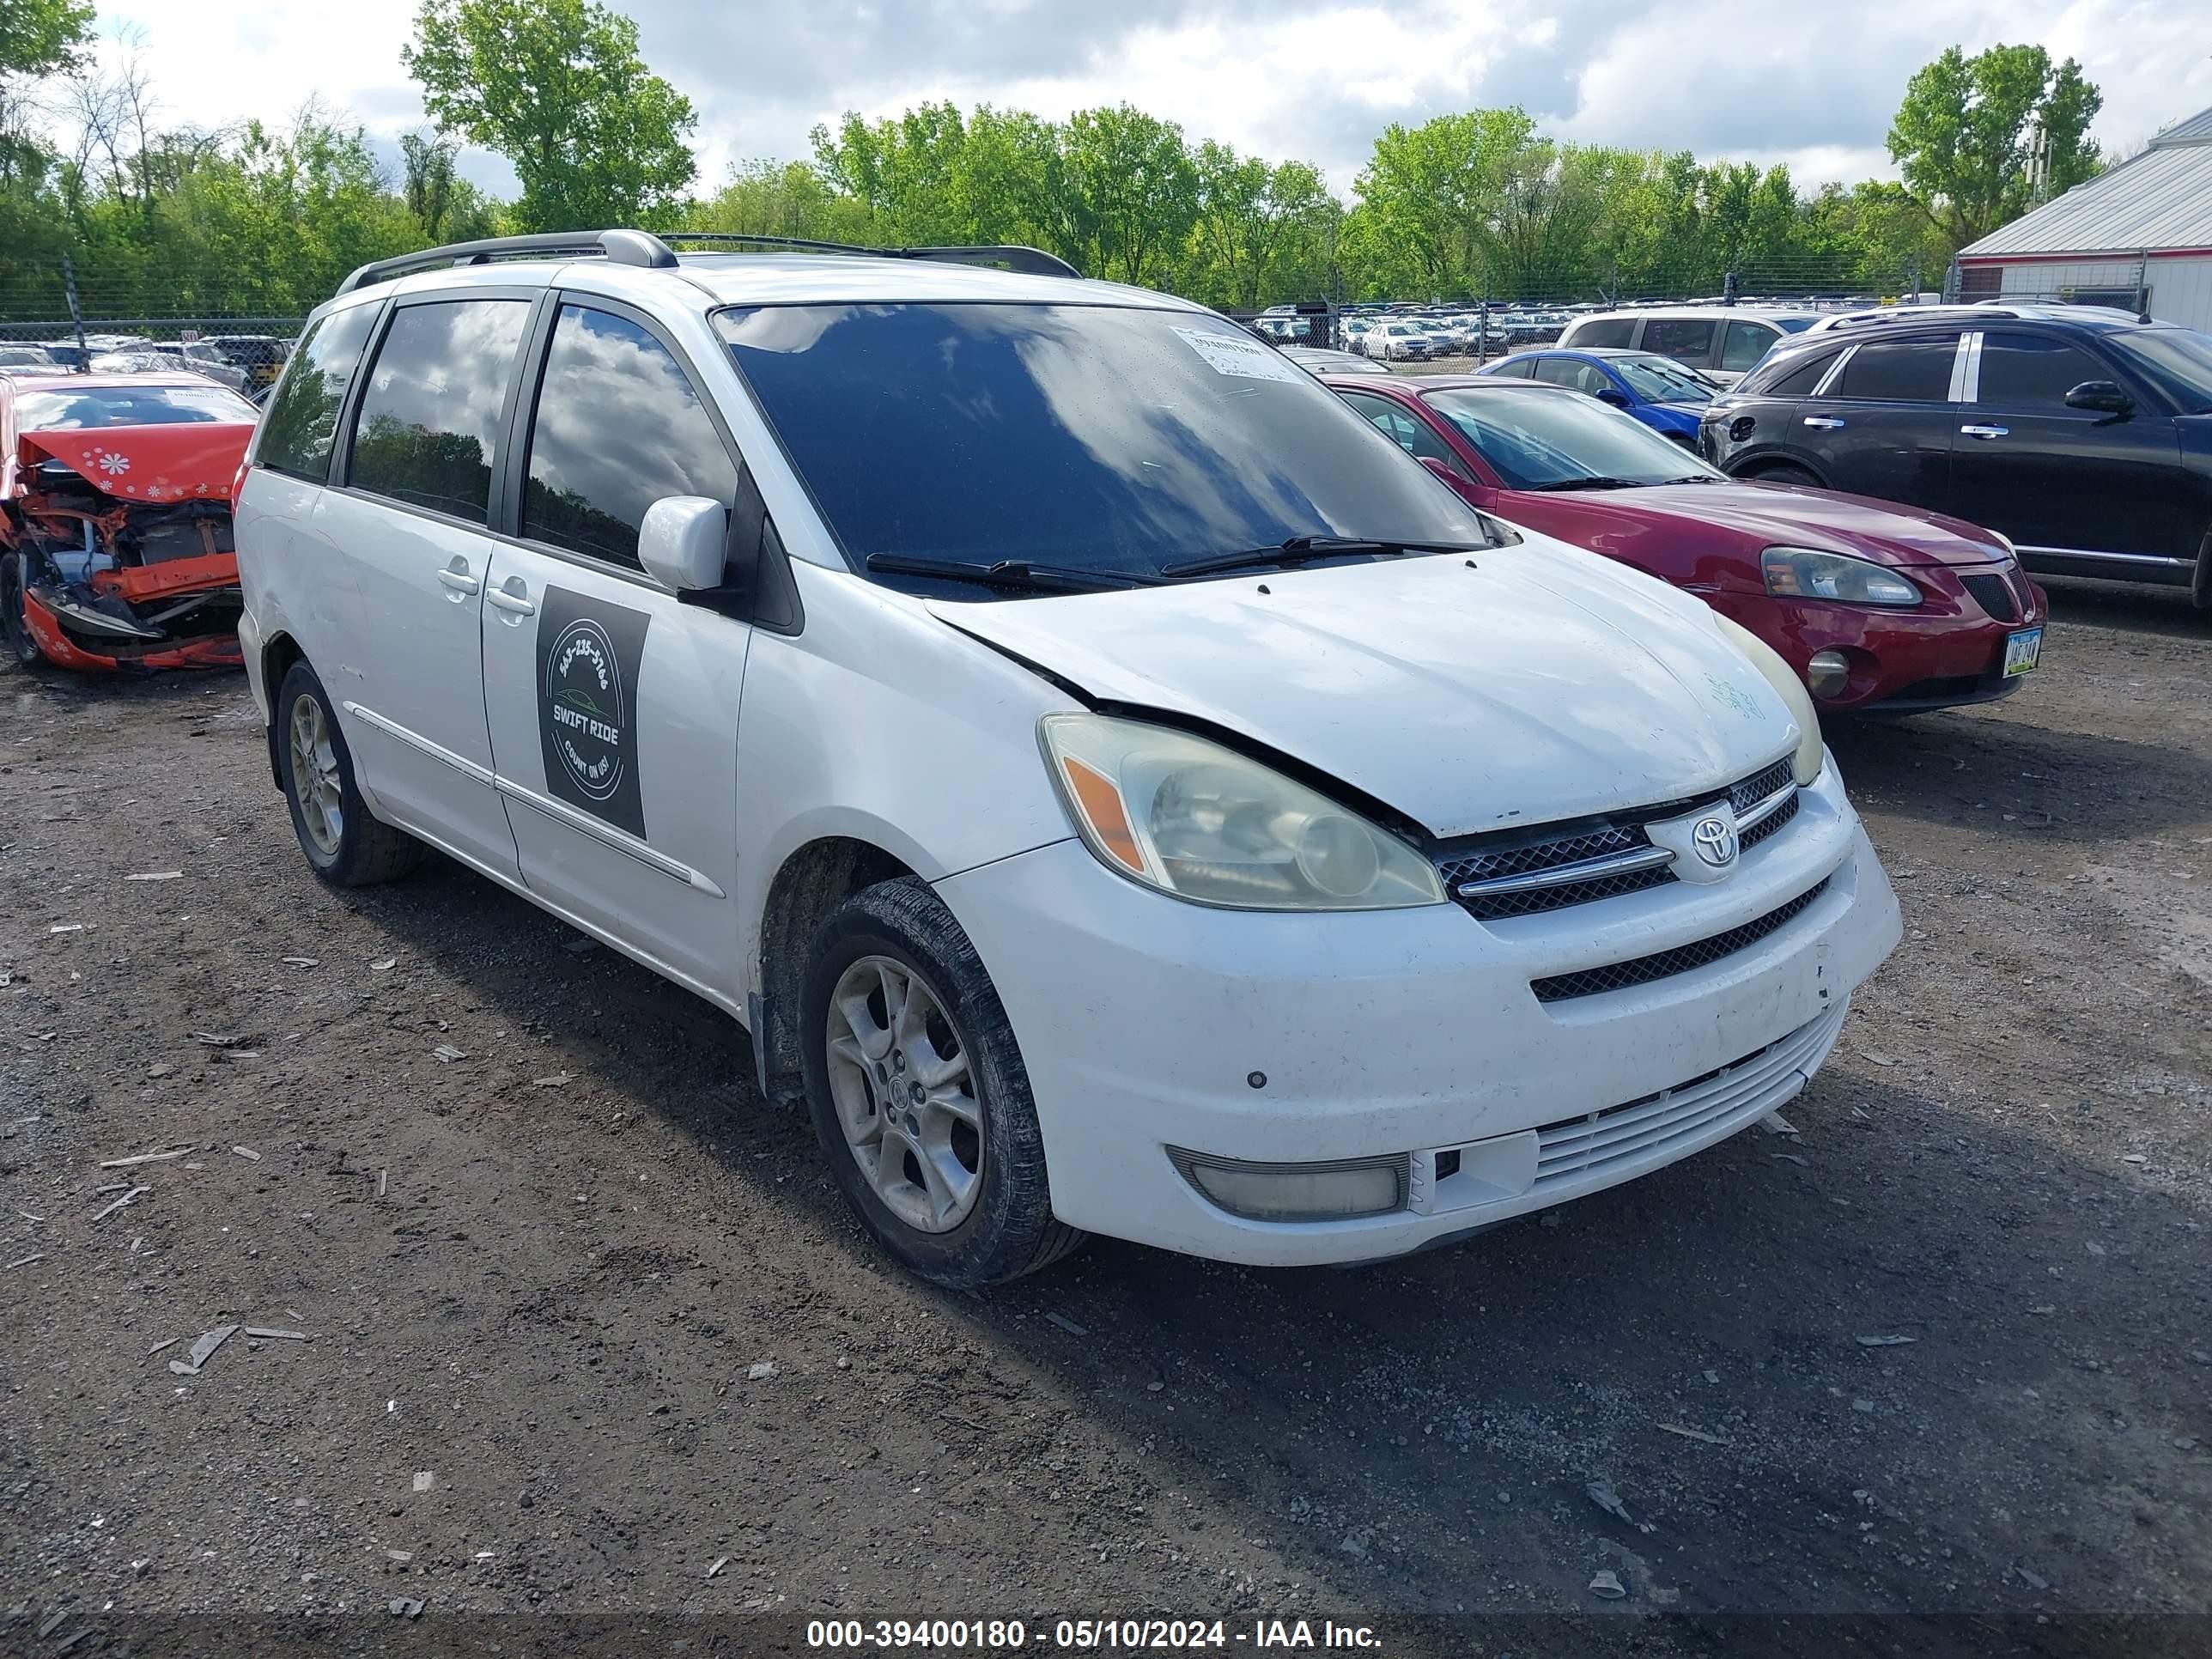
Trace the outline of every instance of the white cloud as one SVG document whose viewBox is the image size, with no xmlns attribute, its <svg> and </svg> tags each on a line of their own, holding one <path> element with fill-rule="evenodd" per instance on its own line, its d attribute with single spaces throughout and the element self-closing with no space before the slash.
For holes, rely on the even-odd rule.
<svg viewBox="0 0 2212 1659">
<path fill-rule="evenodd" d="M 1110 7 L 1015 0 L 793 0 L 738 9 L 693 0 L 633 0 L 647 59 L 699 106 L 702 185 L 711 187 L 736 158 L 805 155 L 808 128 L 849 108 L 888 114 L 930 96 L 1030 108 L 1047 117 L 1124 100 L 1182 124 L 1191 137 L 1314 161 L 1344 191 L 1381 126 L 1482 104 L 1520 101 L 1557 136 L 1789 163 L 1803 185 L 1887 171 L 1882 138 L 1909 72 L 1947 45 L 2033 40 L 2079 58 L 2107 100 L 2095 131 L 2109 144 L 2137 145 L 2163 125 L 2212 104 L 2212 71 L 2200 17 L 2168 0 L 1863 0 L 1853 9 L 1744 8 L 1739 0 L 1682 0 L 1660 9 L 1630 0 L 1550 0 L 1534 17 L 1502 0 L 1398 0 L 1390 5 L 1337 5 L 1321 0 L 1122 0 Z M 414 0 L 133 0 L 100 20 L 139 30 L 164 118 L 209 126 L 284 119 L 311 95 L 363 121 L 388 158 L 400 134 L 423 125 L 418 92 L 398 62 L 412 23 Z M 463 171 L 509 194 L 513 173 L 499 157 L 470 153 Z"/>
</svg>

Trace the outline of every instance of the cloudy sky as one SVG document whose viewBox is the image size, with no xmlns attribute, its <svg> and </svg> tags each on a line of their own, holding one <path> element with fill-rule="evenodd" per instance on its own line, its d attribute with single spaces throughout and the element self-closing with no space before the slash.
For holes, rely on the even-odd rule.
<svg viewBox="0 0 2212 1659">
<path fill-rule="evenodd" d="M 1683 0 L 1399 0 L 1389 6 L 1344 6 L 1313 0 L 636 0 L 643 56 L 699 109 L 702 185 L 713 186 L 737 158 L 805 155 L 808 129 L 848 109 L 887 115 L 927 98 L 1024 107 L 1048 117 L 1124 100 L 1239 149 L 1315 161 L 1346 191 L 1380 127 L 1481 105 L 1522 104 L 1556 137 L 1789 163 L 1802 184 L 1887 173 L 1883 138 L 1909 73 L 1947 46 L 2034 41 L 2081 59 L 2106 96 L 2095 134 L 2110 147 L 2136 147 L 2162 125 L 2212 104 L 2212 13 L 2181 0 L 1857 0 L 1844 7 Z M 398 62 L 416 0 L 103 0 L 100 23 L 141 37 L 165 118 L 212 126 L 252 116 L 280 120 L 307 94 L 353 113 L 388 152 L 422 119 L 418 94 Z M 465 169 L 481 183 L 511 195 L 513 177 L 497 156 L 470 155 Z"/>
</svg>

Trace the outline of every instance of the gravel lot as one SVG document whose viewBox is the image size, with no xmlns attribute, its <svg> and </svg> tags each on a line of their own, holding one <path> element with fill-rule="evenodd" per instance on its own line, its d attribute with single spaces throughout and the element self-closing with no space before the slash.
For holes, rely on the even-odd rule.
<svg viewBox="0 0 2212 1659">
<path fill-rule="evenodd" d="M 890 1270 L 846 1218 L 801 1121 L 760 1108 L 744 1038 L 722 1017 L 479 880 L 440 863 L 395 887 L 342 896 L 316 884 L 295 851 L 242 682 L 232 676 L 95 684 L 27 673 L 0 681 L 9 722 L 0 750 L 0 1646 L 46 1653 L 86 1625 L 145 1613 L 483 1608 L 859 1614 L 1548 1613 L 1589 1607 L 1592 1574 L 1615 1572 L 1631 1611 L 2212 1613 L 2212 1295 L 2206 1205 L 2212 1190 L 2212 628 L 2174 595 L 2063 586 L 2038 678 L 2007 704 L 1830 734 L 1905 906 L 1907 941 L 1858 1003 L 1832 1066 L 1789 1111 L 1797 1139 L 1753 1131 L 1656 1176 L 1445 1251 L 1356 1272 L 1246 1272 L 1099 1242 L 1060 1268 L 984 1297 L 939 1294 Z M 196 1336 L 232 1322 L 307 1339 L 232 1337 L 197 1376 L 173 1373 Z M 110 1170 L 100 1160 L 185 1146 L 188 1156 Z"/>
</svg>

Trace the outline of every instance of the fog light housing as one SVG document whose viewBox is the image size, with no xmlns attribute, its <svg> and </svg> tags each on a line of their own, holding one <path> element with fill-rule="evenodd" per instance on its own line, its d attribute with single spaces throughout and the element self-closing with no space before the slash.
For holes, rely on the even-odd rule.
<svg viewBox="0 0 2212 1659">
<path fill-rule="evenodd" d="M 1807 677 L 1809 688 L 1815 696 L 1832 699 L 1842 694 L 1847 688 L 1850 675 L 1850 664 L 1844 653 L 1836 650 L 1825 650 L 1814 654 L 1808 664 Z"/>
<path fill-rule="evenodd" d="M 1396 1212 L 1405 1207 L 1408 1181 L 1409 1155 L 1298 1163 L 1251 1162 L 1169 1147 L 1169 1156 L 1177 1169 L 1200 1194 L 1220 1209 L 1245 1218 L 1271 1222 L 1301 1222 L 1339 1220 Z"/>
</svg>

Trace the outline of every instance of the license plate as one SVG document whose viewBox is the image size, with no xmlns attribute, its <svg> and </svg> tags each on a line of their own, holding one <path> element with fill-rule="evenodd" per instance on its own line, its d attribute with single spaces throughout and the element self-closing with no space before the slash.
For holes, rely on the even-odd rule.
<svg viewBox="0 0 2212 1659">
<path fill-rule="evenodd" d="M 2008 678 L 2027 674 L 2037 668 L 2044 630 L 2040 627 L 2012 633 L 2006 639 L 2002 677 Z"/>
</svg>

